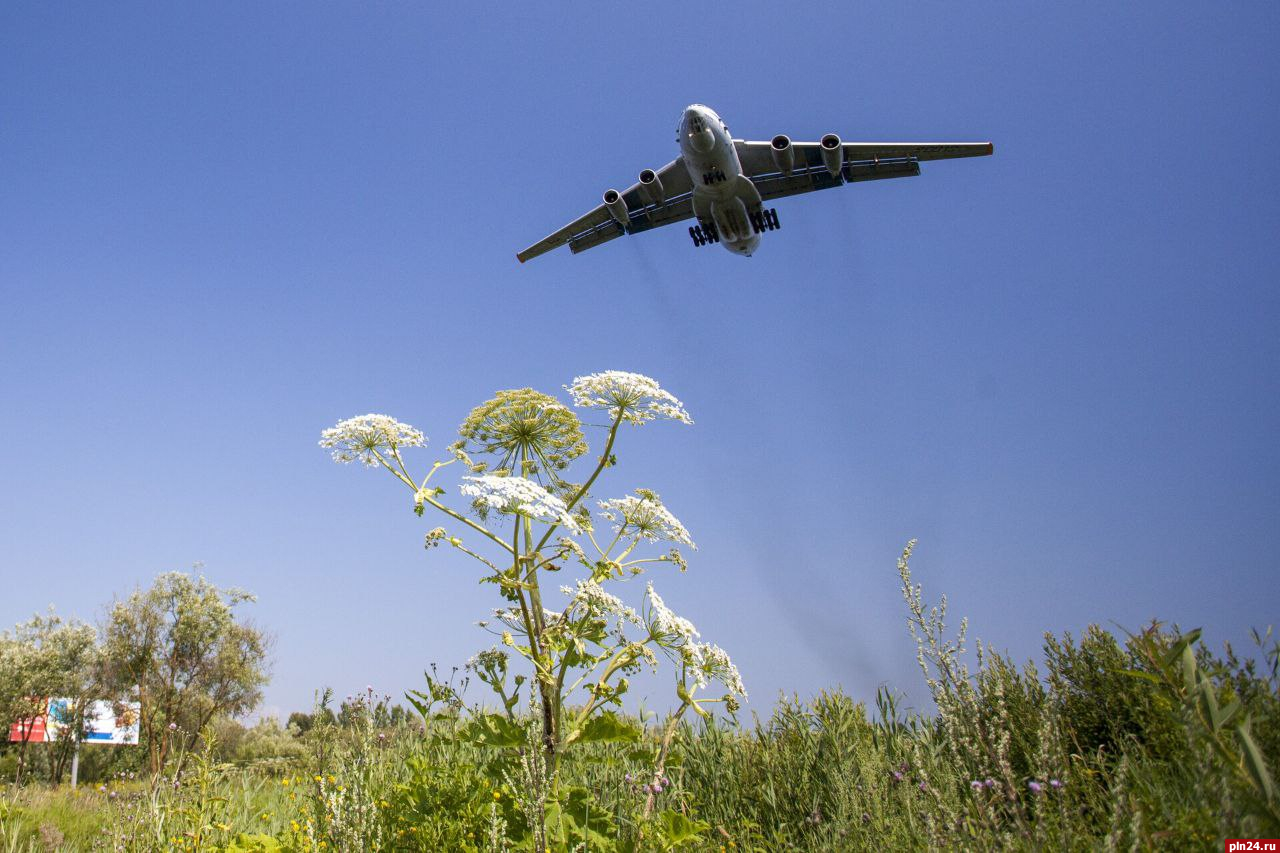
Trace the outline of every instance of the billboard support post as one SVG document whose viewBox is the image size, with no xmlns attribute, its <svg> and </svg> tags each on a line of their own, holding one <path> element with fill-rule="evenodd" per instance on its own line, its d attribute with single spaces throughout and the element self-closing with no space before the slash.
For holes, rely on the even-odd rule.
<svg viewBox="0 0 1280 853">
<path fill-rule="evenodd" d="M 79 760 L 80 738 L 75 736 L 70 775 L 70 784 L 73 791 L 76 789 L 78 780 L 78 766 Z"/>
</svg>

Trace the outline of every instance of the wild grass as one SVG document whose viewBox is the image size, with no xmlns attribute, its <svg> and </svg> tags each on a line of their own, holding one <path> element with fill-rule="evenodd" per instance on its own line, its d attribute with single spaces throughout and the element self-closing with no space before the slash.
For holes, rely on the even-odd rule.
<svg viewBox="0 0 1280 853">
<path fill-rule="evenodd" d="M 560 791 L 553 798 L 530 780 L 538 771 L 537 715 L 517 720 L 530 734 L 525 746 L 485 746 L 475 736 L 475 715 L 456 704 L 432 705 L 421 718 L 394 717 L 372 695 L 302 733 L 263 726 L 236 764 L 220 760 L 216 737 L 154 781 L 119 777 L 85 785 L 77 792 L 34 785 L 6 791 L 0 801 L 0 851 L 95 850 L 396 850 L 617 850 L 1108 849 L 1207 849 L 1230 837 L 1275 837 L 1280 831 L 1270 771 L 1280 754 L 1279 652 L 1269 637 L 1258 637 L 1262 662 L 1209 652 L 1197 635 L 1154 626 L 1127 639 L 1093 627 L 1079 637 L 1046 635 L 1039 667 L 978 646 L 970 669 L 963 630 L 948 634 L 944 602 L 928 607 L 903 557 L 900 570 L 922 669 L 937 712 L 904 713 L 895 694 L 883 688 L 869 706 L 835 689 L 808 699 L 781 696 L 769 717 L 741 723 L 718 717 L 678 726 L 662 769 L 653 777 L 664 734 L 658 725 L 629 721 L 642 736 L 589 744 L 562 759 Z"/>
</svg>

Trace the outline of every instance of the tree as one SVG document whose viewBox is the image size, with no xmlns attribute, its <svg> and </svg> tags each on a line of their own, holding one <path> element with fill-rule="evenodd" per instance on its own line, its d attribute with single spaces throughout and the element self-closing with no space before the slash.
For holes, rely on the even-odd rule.
<svg viewBox="0 0 1280 853">
<path fill-rule="evenodd" d="M 74 748 L 75 734 L 84 726 L 84 712 L 101 682 L 101 660 L 96 631 L 92 626 L 75 619 L 64 620 L 51 612 L 46 616 L 37 615 L 0 636 L 0 710 L 6 729 L 10 723 L 34 719 L 45 714 L 51 697 L 68 699 L 63 716 L 61 734 L 49 753 L 51 781 L 58 782 Z M 27 751 L 33 728 L 28 726 L 22 730 L 26 736 L 19 744 L 19 755 L 15 783 L 19 783 L 27 763 Z"/>
<path fill-rule="evenodd" d="M 141 735 L 147 745 L 150 771 L 158 775 L 175 748 L 191 749 L 203 728 L 217 715 L 240 716 L 256 706 L 267 681 L 266 661 L 269 639 L 266 633 L 246 621 L 238 621 L 233 609 L 256 598 L 238 589 L 220 589 L 202 577 L 173 571 L 158 576 L 149 590 L 138 589 L 126 600 L 113 604 L 104 633 L 106 654 L 116 686 L 136 691 L 140 706 Z"/>
</svg>

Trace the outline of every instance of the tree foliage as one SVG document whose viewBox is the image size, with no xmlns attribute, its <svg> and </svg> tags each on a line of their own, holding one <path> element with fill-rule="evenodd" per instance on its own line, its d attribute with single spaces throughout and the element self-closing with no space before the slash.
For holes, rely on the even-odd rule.
<svg viewBox="0 0 1280 853">
<path fill-rule="evenodd" d="M 217 714 L 235 716 L 253 709 L 267 680 L 266 658 L 270 640 L 264 631 L 237 617 L 235 608 L 255 598 L 239 589 L 220 589 L 203 577 L 173 571 L 159 576 L 148 590 L 139 589 L 110 609 L 105 631 L 105 649 L 116 689 L 135 691 L 141 706 L 142 737 L 147 742 L 151 772 L 159 773 L 175 748 L 191 748 L 200 732 Z"/>
</svg>

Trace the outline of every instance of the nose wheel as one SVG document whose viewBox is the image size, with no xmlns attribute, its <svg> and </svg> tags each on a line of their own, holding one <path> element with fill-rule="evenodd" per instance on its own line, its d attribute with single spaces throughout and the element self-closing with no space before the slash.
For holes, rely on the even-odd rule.
<svg viewBox="0 0 1280 853">
<path fill-rule="evenodd" d="M 690 236 L 696 248 L 710 243 L 717 243 L 720 239 L 718 232 L 713 222 L 709 220 L 703 221 L 700 220 L 700 225 L 688 228 Z"/>
<path fill-rule="evenodd" d="M 758 234 L 768 230 L 778 230 L 780 226 L 776 210 L 772 209 L 762 209 L 750 214 L 751 221 L 754 232 Z"/>
</svg>

